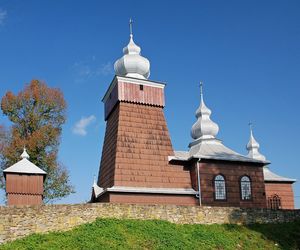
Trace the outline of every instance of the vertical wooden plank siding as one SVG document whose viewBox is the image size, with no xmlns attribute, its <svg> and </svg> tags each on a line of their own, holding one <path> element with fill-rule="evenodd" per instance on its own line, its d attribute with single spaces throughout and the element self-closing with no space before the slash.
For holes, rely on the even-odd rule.
<svg viewBox="0 0 300 250">
<path fill-rule="evenodd" d="M 7 199 L 8 206 L 9 205 L 38 205 L 42 204 L 42 196 L 40 195 L 21 194 L 20 194 L 8 194 Z"/>
<path fill-rule="evenodd" d="M 164 94 L 164 89 L 160 87 L 154 86 L 150 86 L 141 84 L 131 83 L 130 81 L 124 82 L 118 81 L 110 93 L 109 97 L 105 102 L 105 120 L 107 120 L 109 115 L 115 106 L 119 101 L 134 103 L 140 104 L 144 104 L 154 106 L 165 107 Z M 143 85 L 143 90 L 140 89 L 140 85 Z"/>
<path fill-rule="evenodd" d="M 43 193 L 43 177 L 42 175 L 38 175 L 18 174 L 11 174 L 9 172 L 6 176 L 6 191 L 7 193 L 30 194 L 35 194 L 42 195 Z"/>
<path fill-rule="evenodd" d="M 146 104 L 156 106 L 164 107 L 165 103 L 164 102 L 164 93 L 163 88 L 152 86 L 143 85 L 143 90 L 140 90 L 140 85 L 136 84 L 133 84 L 129 82 L 119 82 L 118 85 L 118 100 L 123 101 L 135 103 Z"/>
</svg>

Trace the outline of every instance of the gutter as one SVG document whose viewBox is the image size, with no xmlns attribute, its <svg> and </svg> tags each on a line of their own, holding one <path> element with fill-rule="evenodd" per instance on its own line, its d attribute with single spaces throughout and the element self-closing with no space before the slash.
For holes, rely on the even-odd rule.
<svg viewBox="0 0 300 250">
<path fill-rule="evenodd" d="M 197 172 L 198 188 L 198 195 L 195 196 L 199 199 L 199 206 L 202 206 L 201 192 L 200 179 L 200 169 L 199 171 L 200 165 L 199 167 L 200 163 L 200 159 L 201 161 L 200 157 L 199 160 L 197 162 Z"/>
</svg>

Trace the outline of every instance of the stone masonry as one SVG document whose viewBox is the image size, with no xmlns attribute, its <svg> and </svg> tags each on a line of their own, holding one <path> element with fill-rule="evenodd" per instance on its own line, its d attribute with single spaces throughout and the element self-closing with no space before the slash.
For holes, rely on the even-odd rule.
<svg viewBox="0 0 300 250">
<path fill-rule="evenodd" d="M 52 231 L 62 231 L 69 230 L 76 226 L 85 223 L 93 222 L 97 218 L 141 219 L 144 220 L 154 219 L 165 220 L 173 223 L 184 224 L 211 224 L 216 223 L 220 224 L 225 223 L 243 224 L 260 223 L 275 223 L 296 221 L 300 219 L 300 210 L 274 210 L 249 208 L 219 207 L 205 207 L 187 206 L 165 205 L 144 205 L 122 204 L 96 203 L 91 204 L 59 205 L 29 206 L 18 206 L 0 207 L 0 243 L 20 238 L 33 233 L 44 233 Z"/>
</svg>

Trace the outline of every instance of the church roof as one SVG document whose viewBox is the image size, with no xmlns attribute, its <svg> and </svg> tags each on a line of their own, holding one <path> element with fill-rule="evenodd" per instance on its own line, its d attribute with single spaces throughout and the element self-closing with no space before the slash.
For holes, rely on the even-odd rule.
<svg viewBox="0 0 300 250">
<path fill-rule="evenodd" d="M 18 173 L 35 174 L 39 174 L 46 175 L 47 173 L 28 160 L 29 156 L 24 147 L 24 150 L 21 156 L 22 160 L 19 161 L 10 167 L 9 167 L 2 171 L 6 174 L 7 173 Z"/>
<path fill-rule="evenodd" d="M 92 188 L 94 195 L 95 199 L 96 198 L 102 193 L 103 193 L 104 189 L 98 186 L 94 177 L 94 182 Z"/>
<path fill-rule="evenodd" d="M 227 147 L 220 140 L 216 138 L 219 130 L 219 126 L 214 122 L 210 118 L 212 112 L 205 104 L 204 102 L 202 86 L 202 81 L 200 84 L 200 105 L 196 112 L 196 116 L 197 120 L 192 127 L 191 132 L 191 136 L 194 140 L 189 144 L 189 152 L 181 151 L 175 151 L 175 156 L 169 158 L 169 160 L 180 160 L 187 161 L 193 158 L 212 159 L 217 160 L 250 162 L 268 164 L 269 162 L 264 159 L 256 159 L 242 155 Z"/>
<path fill-rule="evenodd" d="M 94 182 L 93 187 L 94 197 L 97 198 L 104 193 L 107 192 L 133 193 L 137 193 L 158 194 L 179 194 L 181 195 L 186 194 L 191 195 L 195 195 L 199 192 L 196 191 L 192 188 L 168 188 L 148 187 L 139 187 L 119 186 L 115 186 L 108 188 L 104 189 L 100 187 L 95 183 Z"/>
<path fill-rule="evenodd" d="M 266 161 L 266 157 L 258 151 L 260 147 L 259 144 L 256 140 L 253 135 L 252 125 L 250 122 L 250 138 L 248 143 L 246 146 L 247 151 L 248 149 L 248 153 L 247 157 L 258 160 Z M 296 181 L 296 179 L 292 179 L 280 176 L 270 171 L 269 167 L 266 167 L 266 165 L 263 169 L 264 176 L 264 180 L 268 182 L 292 182 L 292 183 Z"/>
<path fill-rule="evenodd" d="M 218 160 L 231 161 L 240 161 L 245 162 L 262 163 L 267 164 L 270 162 L 266 161 L 256 160 L 240 154 L 227 147 L 224 145 L 219 141 L 214 140 L 210 142 L 208 141 L 203 141 L 194 145 L 191 149 L 195 151 L 195 153 L 186 151 L 176 151 L 174 152 L 174 156 L 169 157 L 169 160 L 178 160 L 187 161 L 193 158 L 208 159 Z"/>
<path fill-rule="evenodd" d="M 296 182 L 296 179 L 292 179 L 280 176 L 276 174 L 271 171 L 270 170 L 268 167 L 264 167 L 263 169 L 264 175 L 264 179 L 265 181 L 276 182 Z"/>
</svg>

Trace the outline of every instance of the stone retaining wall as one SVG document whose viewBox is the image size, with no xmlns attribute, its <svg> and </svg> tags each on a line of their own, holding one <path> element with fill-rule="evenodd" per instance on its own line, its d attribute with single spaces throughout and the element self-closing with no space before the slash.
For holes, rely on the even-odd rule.
<svg viewBox="0 0 300 250">
<path fill-rule="evenodd" d="M 263 223 L 273 223 L 294 221 L 300 219 L 300 210 L 281 210 L 275 211 L 264 209 L 243 209 L 228 207 L 207 207 L 185 206 L 163 205 L 141 205 L 119 204 L 95 203 L 93 204 L 55 205 L 31 206 L 20 206 L 0 207 L 0 243 L 12 240 L 34 233 L 43 233 L 51 231 L 61 231 L 68 230 L 81 224 L 94 221 L 97 218 L 113 218 L 140 219 L 155 219 L 166 220 L 170 222 L 184 224 L 194 224 L 231 223 L 240 224 Z"/>
</svg>

